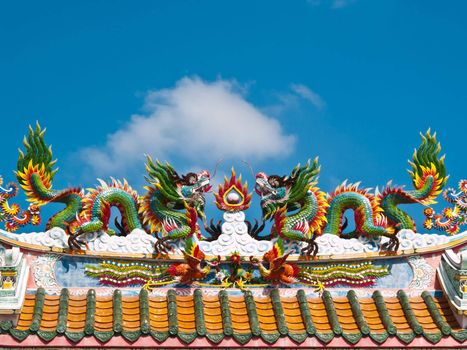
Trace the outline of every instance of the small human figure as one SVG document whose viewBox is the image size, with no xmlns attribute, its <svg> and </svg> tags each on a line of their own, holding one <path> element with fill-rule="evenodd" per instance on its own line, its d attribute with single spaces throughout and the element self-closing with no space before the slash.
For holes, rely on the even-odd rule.
<svg viewBox="0 0 467 350">
<path fill-rule="evenodd" d="M 4 281 L 2 287 L 4 289 L 12 289 L 13 287 L 13 282 L 10 276 L 7 276 Z"/>
</svg>

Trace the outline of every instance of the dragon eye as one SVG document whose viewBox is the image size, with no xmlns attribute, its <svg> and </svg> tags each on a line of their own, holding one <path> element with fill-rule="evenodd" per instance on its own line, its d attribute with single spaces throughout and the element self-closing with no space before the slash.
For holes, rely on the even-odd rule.
<svg viewBox="0 0 467 350">
<path fill-rule="evenodd" d="M 196 184 L 197 180 L 198 182 L 198 178 L 197 174 L 193 173 L 188 173 L 182 177 L 182 183 L 186 184 L 187 185 L 191 185 L 189 186 Z"/>
<path fill-rule="evenodd" d="M 279 178 L 275 176 L 270 176 L 268 180 L 268 182 L 273 188 L 277 188 L 280 187 L 281 184 Z"/>
</svg>

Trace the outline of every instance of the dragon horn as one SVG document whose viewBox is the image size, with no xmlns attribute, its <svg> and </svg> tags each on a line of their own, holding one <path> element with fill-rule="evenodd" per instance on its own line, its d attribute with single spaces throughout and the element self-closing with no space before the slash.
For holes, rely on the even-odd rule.
<svg viewBox="0 0 467 350">
<path fill-rule="evenodd" d="M 242 163 L 243 163 L 248 167 L 253 178 L 255 178 L 255 176 L 252 166 L 247 161 L 243 160 L 242 159 Z"/>
<path fill-rule="evenodd" d="M 216 163 L 212 177 L 213 179 L 216 175 L 218 167 L 224 160 L 224 158 L 220 158 Z"/>
</svg>

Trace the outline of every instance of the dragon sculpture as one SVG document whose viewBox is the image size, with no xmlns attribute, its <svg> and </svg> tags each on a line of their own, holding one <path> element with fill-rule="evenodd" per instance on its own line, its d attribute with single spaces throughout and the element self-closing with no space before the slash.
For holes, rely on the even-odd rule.
<svg viewBox="0 0 467 350">
<path fill-rule="evenodd" d="M 459 192 L 452 188 L 449 188 L 443 191 L 443 198 L 449 203 L 453 205 L 453 207 L 447 207 L 442 210 L 442 214 L 436 213 L 433 208 L 429 207 L 425 208 L 424 212 L 426 219 L 423 226 L 428 230 L 435 229 L 446 232 L 451 235 L 458 233 L 460 229 L 460 226 L 467 224 L 467 180 L 461 180 L 458 186 Z"/>
<path fill-rule="evenodd" d="M 381 246 L 381 249 L 390 251 L 398 249 L 399 244 L 396 232 L 401 229 L 416 229 L 414 222 L 408 214 L 398 208 L 399 204 L 419 203 L 425 205 L 432 204 L 441 191 L 447 180 L 443 156 L 439 158 L 440 146 L 436 139 L 436 135 L 431 135 L 429 130 L 422 136 L 422 144 L 414 153 L 410 173 L 415 190 L 408 191 L 400 187 L 394 187 L 389 184 L 382 192 L 373 194 L 367 189 L 360 189 L 358 184 L 343 184 L 330 194 L 326 194 L 316 187 L 316 177 L 320 170 L 317 160 L 304 166 L 297 165 L 289 176 L 267 175 L 263 173 L 257 173 L 255 189 L 260 196 L 263 215 L 263 221 L 272 220 L 273 224 L 269 237 L 277 236 L 290 241 L 298 241 L 308 243 L 302 250 L 302 254 L 316 256 L 318 249 L 315 238 L 325 232 L 348 238 L 364 235 L 389 237 L 389 241 Z M 347 225 L 344 214 L 349 208 L 354 211 L 355 231 L 348 233 L 343 233 Z"/>
<path fill-rule="evenodd" d="M 261 198 L 261 205 L 263 213 L 263 221 L 270 220 L 274 221 L 271 231 L 270 237 L 278 236 L 286 240 L 297 241 L 302 241 L 308 243 L 307 247 L 303 249 L 303 253 L 315 254 L 318 251 L 315 243 L 316 234 L 321 233 L 322 227 L 326 220 L 326 210 L 329 205 L 326 200 L 325 193 L 319 190 L 314 180 L 320 169 L 316 158 L 312 164 L 309 162 L 304 166 L 297 165 L 293 170 L 290 176 L 267 175 L 261 172 L 256 175 L 256 179 L 255 190 Z"/>
<path fill-rule="evenodd" d="M 175 170 L 168 164 L 163 164 L 158 161 L 155 164 L 148 155 L 146 167 L 149 176 L 146 179 L 150 185 L 146 187 L 147 193 L 141 198 L 139 211 L 143 218 L 143 224 L 147 225 L 151 233 L 161 232 L 162 236 L 158 241 L 158 246 L 156 250 L 166 252 L 171 249 L 167 241 L 178 239 L 186 239 L 195 235 L 199 238 L 201 238 L 200 228 L 198 224 L 198 218 L 201 218 L 206 227 L 206 217 L 204 212 L 205 204 L 205 193 L 210 190 L 210 175 L 208 171 L 204 170 L 197 173 L 190 172 L 185 175 L 179 176 Z"/>
<path fill-rule="evenodd" d="M 18 187 L 16 183 L 10 182 L 3 188 L 3 179 L 0 175 L 0 222 L 5 222 L 5 229 L 11 232 L 15 232 L 20 227 L 30 224 L 37 226 L 41 223 L 40 210 L 38 206 L 33 204 L 30 204 L 27 209 L 22 211 L 19 205 L 15 203 L 11 204 L 7 201 L 18 194 Z"/>
<path fill-rule="evenodd" d="M 204 208 L 205 204 L 204 193 L 209 190 L 210 172 L 189 173 L 181 176 L 168 164 L 154 163 L 148 155 L 146 167 L 148 174 L 146 178 L 149 184 L 146 188 L 147 192 L 142 198 L 128 184 L 125 180 L 122 182 L 114 179 L 108 184 L 101 180 L 98 188 L 88 189 L 87 193 L 77 187 L 60 190 L 52 189 L 52 181 L 57 169 L 53 169 L 55 162 L 52 158 L 52 150 L 44 142 L 44 130 L 37 124 L 35 130 L 30 126 L 28 136 L 24 138 L 25 154 L 20 150 L 16 175 L 29 200 L 38 206 L 53 202 L 64 203 L 65 208 L 50 218 L 45 228 L 60 227 L 69 233 L 69 249 L 79 249 L 84 242 L 77 238 L 83 234 L 102 230 L 112 233 L 109 227 L 111 208 L 116 207 L 121 215 L 121 223 L 115 222 L 121 234 L 129 234 L 133 229 L 148 227 L 148 231 L 158 238 L 155 247 L 155 254 L 166 253 L 170 249 L 169 240 L 188 238 L 195 234 L 200 235 L 198 218 L 205 220 Z"/>
</svg>

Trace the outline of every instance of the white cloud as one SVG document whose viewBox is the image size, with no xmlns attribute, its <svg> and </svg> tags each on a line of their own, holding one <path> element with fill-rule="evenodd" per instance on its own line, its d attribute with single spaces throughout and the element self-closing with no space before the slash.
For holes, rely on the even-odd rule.
<svg viewBox="0 0 467 350">
<path fill-rule="evenodd" d="M 316 108 L 321 109 L 325 107 L 325 103 L 321 96 L 316 93 L 306 86 L 302 84 L 291 84 L 291 88 L 293 92 L 294 92 L 299 96 L 307 100 L 313 104 Z"/>
<path fill-rule="evenodd" d="M 256 160 L 288 155 L 292 152 L 295 144 L 295 136 L 286 134 L 278 120 L 268 116 L 245 99 L 244 92 L 236 82 L 220 79 L 213 82 L 206 82 L 197 77 L 191 78 L 186 77 L 177 82 L 175 88 L 152 91 L 147 94 L 144 109 L 145 115 L 133 115 L 128 123 L 115 132 L 108 135 L 106 144 L 102 147 L 88 147 L 79 152 L 80 157 L 96 176 L 106 176 L 118 171 L 127 170 L 143 160 L 143 154 L 148 153 L 162 160 L 169 159 L 174 156 L 183 158 L 193 164 L 203 163 L 207 160 L 212 164 L 221 157 L 244 159 L 252 158 Z"/>
<path fill-rule="evenodd" d="M 355 1 L 356 0 L 333 0 L 331 7 L 334 9 L 338 9 L 346 7 Z"/>
<path fill-rule="evenodd" d="M 313 6 L 319 6 L 323 4 L 329 4 L 331 9 L 340 9 L 348 6 L 356 1 L 357 0 L 308 0 L 308 4 L 309 3 Z"/>
</svg>

